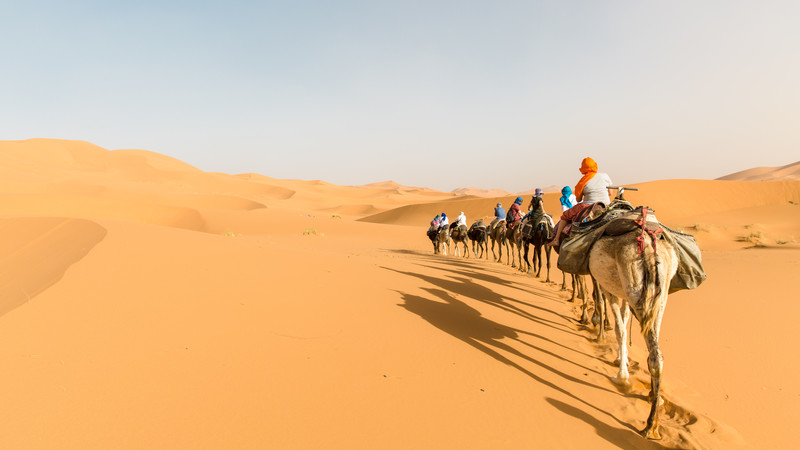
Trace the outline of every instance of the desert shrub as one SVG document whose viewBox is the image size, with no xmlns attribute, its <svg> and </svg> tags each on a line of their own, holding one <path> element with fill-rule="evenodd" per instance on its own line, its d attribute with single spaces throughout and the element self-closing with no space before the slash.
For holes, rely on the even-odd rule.
<svg viewBox="0 0 800 450">
<path fill-rule="evenodd" d="M 687 227 L 687 229 L 692 231 L 699 232 L 708 232 L 712 229 L 708 225 L 701 223 L 695 223 L 694 225 Z"/>
<path fill-rule="evenodd" d="M 740 236 L 737 240 L 740 242 L 746 242 L 754 244 L 756 246 L 764 246 L 766 242 L 766 238 L 762 231 L 756 231 L 748 234 L 749 235 Z"/>
</svg>

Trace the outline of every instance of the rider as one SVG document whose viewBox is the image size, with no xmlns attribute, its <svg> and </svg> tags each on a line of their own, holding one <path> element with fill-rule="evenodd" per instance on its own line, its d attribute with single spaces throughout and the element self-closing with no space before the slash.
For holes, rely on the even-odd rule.
<svg viewBox="0 0 800 450">
<path fill-rule="evenodd" d="M 439 230 L 441 230 L 448 226 L 449 224 L 449 220 L 444 212 L 442 212 L 441 215 L 441 217 L 439 225 Z"/>
<path fill-rule="evenodd" d="M 543 196 L 543 190 L 540 188 L 536 188 L 534 193 L 528 206 L 528 213 L 522 218 L 528 217 L 534 209 L 534 206 L 537 201 L 537 198 L 542 198 Z"/>
<path fill-rule="evenodd" d="M 608 188 L 614 184 L 606 173 L 598 173 L 598 167 L 596 162 L 591 158 L 586 157 L 582 162 L 582 165 L 580 170 L 583 176 L 576 186 L 574 192 L 577 199 L 583 203 L 589 203 L 602 202 L 607 206 L 610 202 L 610 191 Z"/>
<path fill-rule="evenodd" d="M 569 224 L 585 209 L 590 207 L 597 202 L 601 202 L 606 205 L 610 204 L 610 191 L 608 188 L 614 184 L 606 173 L 598 173 L 598 167 L 596 162 L 592 158 L 588 157 L 583 159 L 580 170 L 583 175 L 579 181 L 575 188 L 575 197 L 581 202 L 571 208 L 564 211 L 555 229 L 555 235 L 549 245 L 558 246 L 560 243 L 560 237 L 565 227 Z"/>
<path fill-rule="evenodd" d="M 429 237 L 429 238 L 434 239 L 435 234 L 437 233 L 439 228 L 440 222 L 440 217 L 438 214 L 431 220 L 430 225 L 430 227 L 427 233 Z"/>
<path fill-rule="evenodd" d="M 577 204 L 577 200 L 575 196 L 572 192 L 571 186 L 564 186 L 561 191 L 562 195 L 560 198 L 561 207 L 563 212 L 571 208 Z"/>
<path fill-rule="evenodd" d="M 466 217 L 463 211 L 461 211 L 455 222 L 449 226 L 452 232 L 452 229 L 458 227 L 462 225 L 466 228 Z"/>
<path fill-rule="evenodd" d="M 522 197 L 517 197 L 512 205 L 509 209 L 508 216 L 509 220 L 508 221 L 508 229 L 514 228 L 515 225 L 520 222 L 522 218 L 520 212 L 520 208 L 523 201 Z"/>
<path fill-rule="evenodd" d="M 438 213 L 430 223 L 430 228 L 432 229 L 436 228 L 437 230 L 440 224 L 440 217 Z"/>
<path fill-rule="evenodd" d="M 494 213 L 495 217 L 490 224 L 489 229 L 493 228 L 496 223 L 502 220 L 506 220 L 506 212 L 501 203 L 497 203 Z"/>
</svg>

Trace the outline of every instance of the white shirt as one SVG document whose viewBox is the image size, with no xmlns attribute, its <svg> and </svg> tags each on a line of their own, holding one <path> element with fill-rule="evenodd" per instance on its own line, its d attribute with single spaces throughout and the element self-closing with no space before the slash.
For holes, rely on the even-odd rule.
<svg viewBox="0 0 800 450">
<path fill-rule="evenodd" d="M 449 219 L 447 217 L 443 217 L 440 221 L 440 226 L 444 226 L 449 225 Z"/>
<path fill-rule="evenodd" d="M 570 194 L 570 195 L 568 198 L 569 203 L 574 206 L 578 203 L 576 198 L 574 194 Z M 565 210 L 570 209 L 567 206 L 562 204 L 561 206 L 562 208 L 562 212 L 567 211 Z"/>
<path fill-rule="evenodd" d="M 585 184 L 583 191 L 583 199 L 582 203 L 589 203 L 602 202 L 606 205 L 609 205 L 611 201 L 608 192 L 608 187 L 614 185 L 608 175 L 604 173 L 598 173 Z"/>
<path fill-rule="evenodd" d="M 466 217 L 464 214 L 460 214 L 457 219 L 457 223 L 460 225 L 462 225 L 466 226 Z"/>
</svg>

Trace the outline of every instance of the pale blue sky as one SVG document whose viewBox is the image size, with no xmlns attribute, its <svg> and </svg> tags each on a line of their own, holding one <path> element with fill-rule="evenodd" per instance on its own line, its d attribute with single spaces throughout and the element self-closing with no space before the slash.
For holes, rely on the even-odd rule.
<svg viewBox="0 0 800 450">
<path fill-rule="evenodd" d="M 233 173 L 254 172 L 278 178 L 321 179 L 338 184 L 361 184 L 385 180 L 446 190 L 468 186 L 519 191 L 538 186 L 576 184 L 581 158 L 591 155 L 618 184 L 669 178 L 712 178 L 756 166 L 780 166 L 800 159 L 800 2 L 790 1 L 316 1 L 255 2 L 151 1 L 0 1 L 0 139 L 57 138 L 86 140 L 109 149 L 141 148 L 173 156 L 205 170 Z"/>
</svg>

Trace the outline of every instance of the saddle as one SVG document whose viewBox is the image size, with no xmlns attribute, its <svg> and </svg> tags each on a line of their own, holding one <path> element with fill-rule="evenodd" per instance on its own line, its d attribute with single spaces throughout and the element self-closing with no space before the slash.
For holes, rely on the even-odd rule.
<svg viewBox="0 0 800 450">
<path fill-rule="evenodd" d="M 669 242 L 674 248 L 678 257 L 678 269 L 670 284 L 670 293 L 680 290 L 696 288 L 707 278 L 701 260 L 700 249 L 692 235 L 673 230 L 658 222 L 653 211 L 647 207 L 634 207 L 626 201 L 616 201 L 596 218 L 580 223 L 575 223 L 570 236 L 561 243 L 557 267 L 565 272 L 584 275 L 589 273 L 589 251 L 598 238 L 605 236 L 618 236 L 637 231 L 650 234 L 655 239 Z"/>
<path fill-rule="evenodd" d="M 501 225 L 505 225 L 506 224 L 506 220 L 504 219 L 500 219 L 502 220 L 497 221 L 493 227 L 491 229 L 492 231 L 499 228 Z"/>
<path fill-rule="evenodd" d="M 432 227 L 428 229 L 427 233 L 426 233 L 430 240 L 435 240 L 438 236 L 438 229 L 433 227 Z"/>
<path fill-rule="evenodd" d="M 486 229 L 487 227 L 485 223 L 481 221 L 477 221 L 471 225 L 469 230 L 471 231 L 477 228 L 478 229 Z"/>
<path fill-rule="evenodd" d="M 535 217 L 528 217 L 528 220 L 523 219 L 521 232 L 523 236 L 529 239 L 532 238 L 535 231 L 540 225 L 544 225 L 548 231 L 547 236 L 544 237 L 547 240 L 551 239 L 554 228 L 554 225 L 552 217 L 545 213 L 538 217 L 538 219 Z"/>
<path fill-rule="evenodd" d="M 487 234 L 487 229 L 486 225 L 482 222 L 477 222 L 472 224 L 467 233 L 468 237 L 473 240 L 478 240 L 481 238 L 481 234 Z"/>
</svg>

